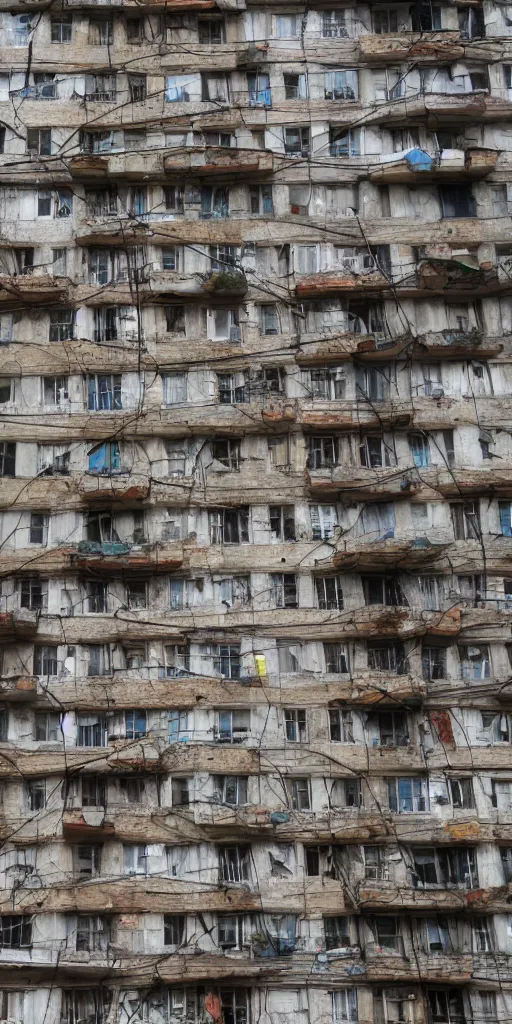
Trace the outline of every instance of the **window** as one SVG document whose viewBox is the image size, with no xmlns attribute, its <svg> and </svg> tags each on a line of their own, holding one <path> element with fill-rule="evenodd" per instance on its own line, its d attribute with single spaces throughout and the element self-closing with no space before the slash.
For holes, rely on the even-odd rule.
<svg viewBox="0 0 512 1024">
<path fill-rule="evenodd" d="M 147 735 L 147 714 L 145 710 L 137 709 L 133 710 L 125 711 L 125 738 L 130 740 L 142 738 Z"/>
<path fill-rule="evenodd" d="M 146 75 L 130 73 L 127 76 L 128 90 L 131 103 L 143 102 L 146 98 Z"/>
<path fill-rule="evenodd" d="M 347 808 L 357 808 L 363 805 L 363 798 L 362 781 L 358 778 L 347 778 L 334 781 L 331 786 L 331 790 L 329 794 L 329 805 L 332 809 Z"/>
<path fill-rule="evenodd" d="M 42 382 L 43 386 L 43 404 L 48 407 L 60 407 L 65 405 L 69 401 L 68 381 L 68 377 L 44 377 Z"/>
<path fill-rule="evenodd" d="M 239 253 L 237 247 L 226 245 L 214 245 L 210 247 L 210 262 L 212 271 L 222 271 L 227 267 L 236 267 Z"/>
<path fill-rule="evenodd" d="M 308 158 L 311 154 L 311 131 L 309 127 L 293 127 L 284 129 L 284 148 L 285 154 L 290 156 Z"/>
<path fill-rule="evenodd" d="M 446 678 L 446 649 L 442 647 L 423 645 L 422 652 L 422 668 L 423 678 L 428 681 Z"/>
<path fill-rule="evenodd" d="M 356 100 L 358 96 L 358 82 L 357 71 L 353 70 L 332 70 L 324 73 L 324 98 L 330 100 L 340 100 L 349 101 Z"/>
<path fill-rule="evenodd" d="M 397 643 L 390 643 L 383 641 L 369 644 L 368 649 L 368 667 L 376 671 L 385 671 L 397 674 L 404 674 L 407 670 L 407 662 L 402 645 Z"/>
<path fill-rule="evenodd" d="M 129 609 L 136 610 L 147 608 L 147 586 L 145 582 L 133 581 L 127 584 L 126 593 L 127 591 L 127 603 Z M 133 664 L 127 665 L 127 668 L 140 667 Z"/>
<path fill-rule="evenodd" d="M 240 468 L 240 450 L 241 442 L 237 439 L 215 439 L 211 441 L 212 460 L 219 463 L 228 470 L 237 472 Z"/>
<path fill-rule="evenodd" d="M 322 25 L 321 32 L 323 38 L 348 38 L 348 32 L 346 26 L 346 10 L 342 9 L 336 10 L 327 10 L 321 12 Z"/>
<path fill-rule="evenodd" d="M 423 598 L 424 608 L 427 610 L 438 610 L 442 609 L 444 602 L 444 582 L 442 578 L 429 576 L 419 577 L 419 585 Z M 413 505 L 413 521 L 415 525 L 419 525 L 421 520 L 415 520 Z"/>
<path fill-rule="evenodd" d="M 275 335 L 280 334 L 280 326 L 278 313 L 276 305 L 265 304 L 261 306 L 260 310 L 261 314 L 261 333 L 266 336 Z"/>
<path fill-rule="evenodd" d="M 310 514 L 313 540 L 324 540 L 333 538 L 336 532 L 338 516 L 336 507 L 331 505 L 310 505 Z"/>
<path fill-rule="evenodd" d="M 63 310 L 50 311 L 49 318 L 49 342 L 65 342 L 73 339 L 75 316 L 74 310 L 68 309 L 61 309 Z"/>
<path fill-rule="evenodd" d="M 358 1019 L 357 990 L 353 987 L 331 992 L 332 1004 L 332 1014 L 333 1024 L 357 1024 Z M 329 920 L 326 917 L 325 921 Z"/>
<path fill-rule="evenodd" d="M 0 442 L 0 477 L 15 477 L 16 443 L 14 442 Z"/>
<path fill-rule="evenodd" d="M 334 467 L 337 463 L 337 458 L 338 442 L 336 437 L 330 436 L 309 436 L 307 439 L 307 468 L 315 470 Z"/>
<path fill-rule="evenodd" d="M 352 944 L 349 932 L 350 930 L 350 923 L 348 917 L 338 916 L 327 916 L 323 918 L 325 939 L 325 946 L 327 950 L 334 949 L 349 948 Z"/>
<path fill-rule="evenodd" d="M 479 540 L 481 537 L 481 531 L 479 502 L 476 500 L 450 504 L 450 509 L 455 540 Z"/>
<path fill-rule="evenodd" d="M 174 306 L 168 306 L 164 307 L 164 313 L 166 321 L 166 331 L 169 333 L 186 334 L 185 315 L 185 305 L 176 305 Z"/>
<path fill-rule="evenodd" d="M 225 31 L 223 19 L 215 18 L 208 19 L 204 18 L 198 20 L 198 40 L 200 44 L 215 45 L 225 43 Z"/>
<path fill-rule="evenodd" d="M 88 409 L 95 411 L 110 411 L 122 409 L 121 374 L 107 374 L 105 375 L 95 374 L 88 377 Z"/>
<path fill-rule="evenodd" d="M 379 746 L 389 746 L 396 747 L 409 745 L 409 732 L 407 719 L 407 715 L 403 712 L 394 711 L 392 712 L 381 712 L 368 716 L 367 725 L 367 729 L 371 732 L 373 724 L 378 733 Z"/>
<path fill-rule="evenodd" d="M 243 845 L 237 845 L 235 846 L 219 846 L 219 880 L 232 883 L 249 881 L 250 847 Z"/>
<path fill-rule="evenodd" d="M 360 155 L 362 148 L 362 139 L 361 130 L 357 128 L 351 129 L 340 128 L 338 129 L 331 129 L 329 148 L 331 156 L 351 157 Z"/>
<path fill-rule="evenodd" d="M 30 918 L 19 915 L 2 915 L 0 918 L 0 939 L 2 948 L 10 948 L 17 949 L 30 947 L 32 943 L 32 927 Z"/>
<path fill-rule="evenodd" d="M 390 778 L 387 780 L 388 790 L 388 798 L 390 810 L 396 813 L 409 813 L 426 811 L 428 808 L 428 802 L 427 781 L 420 777 L 404 778 Z"/>
<path fill-rule="evenodd" d="M 306 711 L 302 709 L 284 709 L 284 720 L 285 736 L 288 741 L 297 743 L 306 742 L 307 738 L 306 717 Z"/>
<path fill-rule="evenodd" d="M 90 676 L 100 676 L 109 675 L 111 671 L 110 646 L 107 644 L 91 644 L 85 646 L 85 651 L 88 656 L 88 670 L 87 674 Z"/>
<path fill-rule="evenodd" d="M 35 740 L 41 742 L 58 742 L 62 741 L 63 737 L 61 726 L 61 719 L 59 713 L 53 712 L 35 712 Z"/>
<path fill-rule="evenodd" d="M 465 809 L 473 809 L 475 806 L 472 778 L 463 778 L 456 779 L 452 778 L 448 780 L 452 804 L 454 808 Z"/>
<path fill-rule="evenodd" d="M 428 998 L 430 1013 L 430 1017 L 432 1024 L 464 1024 L 465 1019 L 462 996 L 461 990 L 452 988 L 444 990 L 428 990 Z"/>
<path fill-rule="evenodd" d="M 97 845 L 90 844 L 86 845 L 73 845 L 72 851 L 73 855 L 73 868 L 74 878 L 78 881 L 85 881 L 99 876 L 101 872 L 101 846 Z"/>
<path fill-rule="evenodd" d="M 191 738 L 191 713 L 187 711 L 173 710 L 169 710 L 168 715 L 168 739 L 170 743 L 185 741 Z"/>
<path fill-rule="evenodd" d="M 218 944 L 223 949 L 240 949 L 243 945 L 247 943 L 246 934 L 246 916 L 241 914 L 223 915 L 218 917 Z"/>
<path fill-rule="evenodd" d="M 190 800 L 191 788 L 193 784 L 193 780 L 191 778 L 183 777 L 174 777 L 171 785 L 172 793 L 172 807 L 188 807 L 190 804 Z"/>
<path fill-rule="evenodd" d="M 327 673 L 340 674 L 347 674 L 349 663 L 348 656 L 348 651 L 345 645 L 340 643 L 324 643 L 323 645 L 326 670 Z"/>
<path fill-rule="evenodd" d="M 77 720 L 77 745 L 85 747 L 107 747 L 107 721 L 104 716 L 96 714 L 78 715 Z"/>
<path fill-rule="evenodd" d="M 142 18 L 134 17 L 127 17 L 125 23 L 127 43 L 135 44 L 143 41 L 144 35 L 144 22 Z"/>
<path fill-rule="evenodd" d="M 139 844 L 123 846 L 124 872 L 129 875 L 148 875 L 148 850 L 147 845 Z"/>
<path fill-rule="evenodd" d="M 219 400 L 220 404 L 237 404 L 246 402 L 250 399 L 249 390 L 246 381 L 246 375 L 243 371 L 239 373 L 218 373 L 217 376 Z"/>
<path fill-rule="evenodd" d="M 28 798 L 29 810 L 35 812 L 44 809 L 46 805 L 46 779 L 30 779 L 27 783 Z"/>
<path fill-rule="evenodd" d="M 86 590 L 87 612 L 97 614 L 103 614 L 107 612 L 107 584 L 103 582 L 93 581 L 88 581 L 86 585 Z"/>
<path fill-rule="evenodd" d="M 350 710 L 343 710 L 336 708 L 328 711 L 329 718 L 330 738 L 332 742 L 354 743 L 353 722 L 353 712 Z"/>
<path fill-rule="evenodd" d="M 186 942 L 186 919 L 185 915 L 168 914 L 164 914 L 164 945 L 178 947 L 182 945 Z"/>
<path fill-rule="evenodd" d="M 476 952 L 492 952 L 493 948 L 491 925 L 491 919 L 484 917 L 477 917 L 472 920 L 473 942 L 473 950 Z"/>
<path fill-rule="evenodd" d="M 472 681 L 477 681 L 490 678 L 491 672 L 491 667 L 489 650 L 489 646 L 485 644 L 472 644 L 459 647 L 459 654 L 461 665 L 461 672 L 463 680 Z"/>
<path fill-rule="evenodd" d="M 83 807 L 105 808 L 106 804 L 106 783 L 104 777 L 97 775 L 83 776 L 81 780 L 82 788 L 81 798 Z"/>
<path fill-rule="evenodd" d="M 51 645 L 39 645 L 34 647 L 34 653 L 33 670 L 35 675 L 42 676 L 54 676 L 58 674 L 58 663 L 57 656 L 58 650 L 57 646 Z"/>
<path fill-rule="evenodd" d="M 116 97 L 116 74 L 86 74 L 85 79 L 86 100 L 94 102 L 108 102 L 115 101 Z"/>
<path fill-rule="evenodd" d="M 506 847 L 501 849 L 500 853 L 504 879 L 506 883 L 512 882 L 512 847 Z"/>
<path fill-rule="evenodd" d="M 302 811 L 311 809 L 310 784 L 308 778 L 300 778 L 286 777 L 285 782 L 287 797 L 290 806 L 292 810 Z"/>
<path fill-rule="evenodd" d="M 375 953 L 392 954 L 403 953 L 403 946 L 399 919 L 394 916 L 383 916 L 381 917 L 376 917 L 373 922 L 373 930 L 375 938 L 375 943 L 370 943 L 370 951 Z"/>
<path fill-rule="evenodd" d="M 216 739 L 221 743 L 238 744 L 244 742 L 248 737 L 250 733 L 250 724 L 251 718 L 249 710 L 223 710 L 218 712 L 218 722 Z"/>
<path fill-rule="evenodd" d="M 395 385 L 394 369 L 384 364 L 381 366 L 368 366 L 356 368 L 356 398 L 364 398 L 373 401 L 378 401 L 390 399 L 391 387 Z"/>
<path fill-rule="evenodd" d="M 27 129 L 27 151 L 30 155 L 39 156 L 47 156 L 51 155 L 52 148 L 51 129 Z"/>
<path fill-rule="evenodd" d="M 398 31 L 398 13 L 397 9 L 373 10 L 373 30 L 375 34 L 388 34 Z M 396 151 L 400 151 L 403 147 L 398 147 Z"/>
<path fill-rule="evenodd" d="M 430 465 L 430 450 L 428 437 L 424 434 L 416 433 L 409 435 L 409 445 L 414 465 L 417 468 L 428 468 Z"/>
<path fill-rule="evenodd" d="M 399 581 L 396 577 L 362 577 L 362 582 L 365 601 L 366 606 L 367 605 L 409 606 Z"/>
<path fill-rule="evenodd" d="M 48 582 L 41 580 L 37 577 L 30 577 L 21 580 L 20 587 L 20 607 L 35 611 L 43 611 L 47 609 L 48 595 Z"/>
<path fill-rule="evenodd" d="M 215 219 L 229 217 L 229 189 L 226 187 L 216 187 L 204 185 L 201 188 L 201 207 L 200 216 L 204 219 Z"/>
<path fill-rule="evenodd" d="M 8 742 L 9 718 L 9 711 L 5 708 L 0 708 L 0 742 Z"/>
<path fill-rule="evenodd" d="M 85 950 L 91 952 L 106 951 L 108 945 L 109 937 L 108 926 L 105 919 L 98 915 L 77 915 L 76 948 L 77 951 Z"/>
<path fill-rule="evenodd" d="M 49 517 L 47 513 L 37 512 L 30 512 L 29 540 L 30 544 L 46 545 L 48 537 L 48 533 Z"/>
<path fill-rule="evenodd" d="M 214 777 L 214 798 L 216 802 L 222 803 L 234 807 L 245 806 L 248 802 L 248 776 L 233 776 L 219 775 Z"/>
<path fill-rule="evenodd" d="M 290 15 L 278 15 L 274 16 L 274 36 L 278 38 L 295 38 L 298 34 L 298 16 L 294 14 Z"/>
<path fill-rule="evenodd" d="M 70 43 L 72 40 L 72 15 L 61 14 L 51 17 L 51 42 L 62 43 Z"/>
<path fill-rule="evenodd" d="M 89 17 L 88 43 L 91 45 L 111 45 L 114 40 L 114 35 L 113 22 L 111 19 L 95 17 Z"/>
<path fill-rule="evenodd" d="M 214 655 L 214 670 L 226 678 L 235 679 L 239 679 L 241 667 L 240 658 L 240 646 L 235 644 L 219 644 Z"/>
<path fill-rule="evenodd" d="M 509 502 L 499 501 L 498 504 L 501 532 L 503 536 L 512 537 L 512 504 Z"/>
<path fill-rule="evenodd" d="M 443 218 L 462 218 L 475 217 L 477 214 L 475 201 L 473 197 L 471 186 L 466 184 L 459 184 L 457 185 L 441 185 L 439 188 Z"/>
<path fill-rule="evenodd" d="M 341 576 L 332 576 L 328 577 L 315 577 L 315 585 L 318 607 L 324 610 L 343 610 L 344 604 Z"/>
<path fill-rule="evenodd" d="M 115 520 L 110 512 L 91 512 L 87 514 L 86 523 L 86 540 L 102 544 L 109 543 L 120 543 L 120 538 L 115 527 Z"/>
<path fill-rule="evenodd" d="M 248 100 L 250 107 L 272 107 L 272 100 L 269 75 L 261 71 L 250 73 L 247 74 Z"/>
<path fill-rule="evenodd" d="M 283 541 L 293 541 L 296 539 L 295 526 L 295 507 L 291 505 L 283 506 L 269 506 L 270 532 L 276 540 Z"/>
<path fill-rule="evenodd" d="M 302 385 L 309 398 L 328 401 L 344 399 L 346 391 L 346 375 L 345 370 L 341 367 L 313 367 L 302 373 Z"/>
<path fill-rule="evenodd" d="M 285 99 L 306 99 L 308 96 L 308 81 L 307 74 L 288 73 L 284 73 L 283 77 L 284 81 L 284 85 Z"/>
<path fill-rule="evenodd" d="M 389 875 L 386 858 L 386 848 L 374 846 L 363 846 L 364 872 L 364 877 L 368 880 L 387 880 Z"/>
<path fill-rule="evenodd" d="M 109 475 L 120 471 L 120 448 L 118 442 L 108 442 L 95 447 L 89 451 L 89 472 L 96 474 Z"/>
<path fill-rule="evenodd" d="M 243 506 L 238 508 L 214 509 L 209 509 L 209 521 L 210 543 L 215 544 L 223 544 L 232 543 L 237 544 L 249 541 L 249 506 Z"/>
<path fill-rule="evenodd" d="M 258 185 L 250 187 L 249 191 L 250 207 L 251 214 L 256 214 L 266 216 L 273 216 L 274 211 L 273 204 L 272 185 Z"/>
<path fill-rule="evenodd" d="M 295 574 L 285 573 L 270 574 L 271 591 L 273 603 L 276 608 L 284 608 L 289 607 L 294 608 L 298 607 L 297 582 Z"/>
</svg>

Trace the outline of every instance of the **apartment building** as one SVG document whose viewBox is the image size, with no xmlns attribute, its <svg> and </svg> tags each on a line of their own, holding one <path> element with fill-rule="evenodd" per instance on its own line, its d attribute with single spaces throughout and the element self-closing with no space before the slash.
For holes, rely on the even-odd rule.
<svg viewBox="0 0 512 1024">
<path fill-rule="evenodd" d="M 20 1024 L 493 1024 L 512 1015 L 512 8 L 499 0 L 418 0 L 414 3 L 266 0 L 0 0 L 0 656 L 0 1020 Z"/>
</svg>

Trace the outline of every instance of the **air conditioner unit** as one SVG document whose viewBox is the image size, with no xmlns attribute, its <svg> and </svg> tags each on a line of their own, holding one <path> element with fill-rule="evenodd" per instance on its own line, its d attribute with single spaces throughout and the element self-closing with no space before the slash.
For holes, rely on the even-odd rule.
<svg viewBox="0 0 512 1024">
<path fill-rule="evenodd" d="M 438 399 L 444 397 L 444 389 L 441 387 L 432 387 L 431 390 L 431 397 Z"/>
</svg>

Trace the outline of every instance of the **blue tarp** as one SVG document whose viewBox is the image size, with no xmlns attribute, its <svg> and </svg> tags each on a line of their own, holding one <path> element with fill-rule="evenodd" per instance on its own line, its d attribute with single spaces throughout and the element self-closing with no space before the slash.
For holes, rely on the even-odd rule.
<svg viewBox="0 0 512 1024">
<path fill-rule="evenodd" d="M 407 153 L 405 157 L 406 160 L 411 169 L 415 171 L 429 171 L 432 169 L 433 159 L 428 153 L 418 148 L 414 148 Z"/>
</svg>

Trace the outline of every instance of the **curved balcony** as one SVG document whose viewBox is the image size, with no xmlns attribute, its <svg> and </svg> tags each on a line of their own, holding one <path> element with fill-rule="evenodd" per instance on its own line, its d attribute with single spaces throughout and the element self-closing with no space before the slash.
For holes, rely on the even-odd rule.
<svg viewBox="0 0 512 1024">
<path fill-rule="evenodd" d="M 9 612 L 4 612 L 0 613 L 0 639 L 3 641 L 12 641 L 32 638 L 36 635 L 38 627 L 38 613 L 24 608 Z"/>
<path fill-rule="evenodd" d="M 418 149 L 413 149 L 407 153 L 398 153 L 382 159 L 378 166 L 370 165 L 368 175 L 369 181 L 380 184 L 392 184 L 396 183 L 417 184 L 447 180 L 479 180 L 485 178 L 495 170 L 499 154 L 498 150 L 483 149 L 451 150 L 443 150 L 432 157 L 427 153 Z"/>
<path fill-rule="evenodd" d="M 274 154 L 270 151 L 263 151 L 252 149 L 208 146 L 203 148 L 197 147 L 186 147 L 174 150 L 164 158 L 164 169 L 167 175 L 184 175 L 206 177 L 228 175 L 257 175 L 265 173 L 271 173 L 274 169 Z"/>
<path fill-rule="evenodd" d="M 142 550 L 134 551 L 131 544 L 117 543 L 103 543 L 88 541 L 78 542 L 76 553 L 72 552 L 70 557 L 71 567 L 82 573 L 96 572 L 100 575 L 116 576 L 125 575 L 145 576 L 176 571 L 183 565 L 183 550 L 181 545 L 169 545 L 165 545 L 165 551 L 158 545 L 144 546 Z"/>
</svg>

